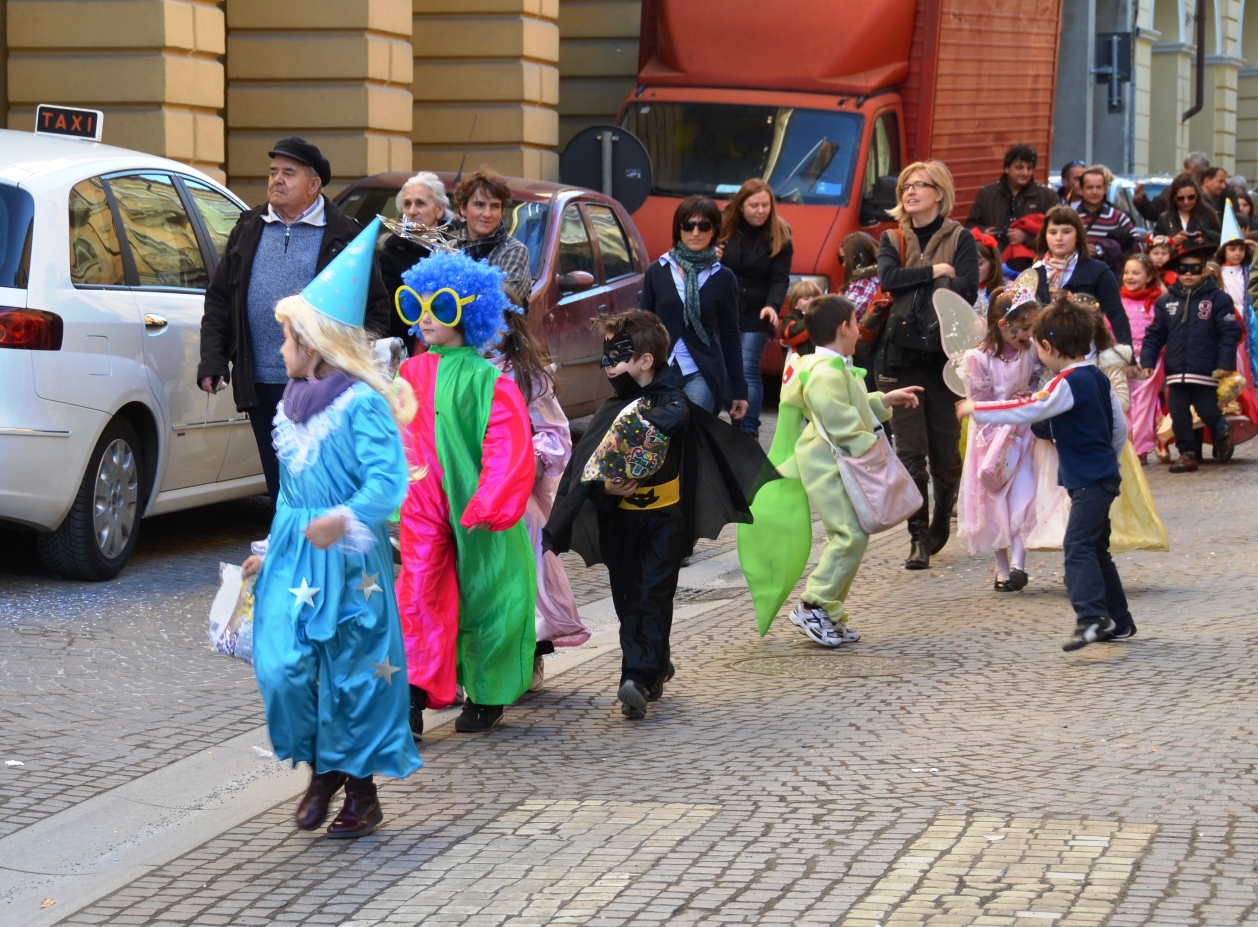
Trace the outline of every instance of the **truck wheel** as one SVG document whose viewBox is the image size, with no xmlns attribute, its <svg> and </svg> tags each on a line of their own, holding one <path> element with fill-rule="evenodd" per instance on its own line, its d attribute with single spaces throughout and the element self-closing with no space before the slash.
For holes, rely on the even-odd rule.
<svg viewBox="0 0 1258 927">
<path fill-rule="evenodd" d="M 141 513 L 141 475 L 144 471 L 139 440 L 132 426 L 123 419 L 115 419 L 108 425 L 95 446 L 82 482 L 70 511 L 57 529 L 37 535 L 37 547 L 42 561 L 50 572 L 67 578 L 94 581 L 110 580 L 121 572 L 136 544 Z"/>
</svg>

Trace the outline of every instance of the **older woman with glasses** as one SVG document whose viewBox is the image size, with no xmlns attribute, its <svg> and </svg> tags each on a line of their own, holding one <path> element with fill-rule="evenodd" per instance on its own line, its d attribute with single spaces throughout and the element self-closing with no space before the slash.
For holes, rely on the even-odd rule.
<svg viewBox="0 0 1258 927">
<path fill-rule="evenodd" d="M 1164 235 L 1171 238 L 1176 248 L 1180 249 L 1198 244 L 1218 245 L 1220 238 L 1220 218 L 1204 201 L 1196 181 L 1190 174 L 1181 174 L 1173 180 L 1168 191 L 1168 209 L 1156 220 L 1154 235 Z"/>
<path fill-rule="evenodd" d="M 952 177 L 942 161 L 912 163 L 902 171 L 897 187 L 898 203 L 889 213 L 900 227 L 884 232 L 879 245 L 878 266 L 881 288 L 894 297 L 883 337 L 885 348 L 877 373 L 880 389 L 897 389 L 915 385 L 923 387 L 916 408 L 895 407 L 892 420 L 898 456 L 915 480 L 925 502 L 908 523 L 912 549 L 904 567 L 911 570 L 928 569 L 930 556 L 943 548 L 950 534 L 951 511 L 960 482 L 959 426 L 954 409 L 958 397 L 944 384 L 943 369 L 947 362 L 932 301 L 933 291 L 947 287 L 974 303 L 979 285 L 979 263 L 974 237 L 958 223 L 946 217 L 956 201 Z M 928 481 L 934 479 L 934 517 L 928 519 Z"/>
<path fill-rule="evenodd" d="M 671 344 L 669 363 L 684 393 L 696 404 L 713 413 L 729 407 L 731 420 L 742 420 L 748 409 L 748 390 L 743 368 L 739 321 L 738 282 L 733 272 L 720 264 L 715 244 L 723 216 L 713 200 L 693 194 L 678 205 L 673 218 L 673 247 L 645 271 L 640 303 L 642 309 L 655 313 L 667 328 Z"/>
</svg>

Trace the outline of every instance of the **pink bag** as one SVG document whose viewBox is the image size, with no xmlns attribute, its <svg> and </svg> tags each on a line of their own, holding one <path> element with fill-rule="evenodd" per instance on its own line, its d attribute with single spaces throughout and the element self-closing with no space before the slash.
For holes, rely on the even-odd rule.
<svg viewBox="0 0 1258 927">
<path fill-rule="evenodd" d="M 997 493 L 1004 487 L 1016 469 L 1025 451 L 1025 441 L 1013 425 L 1001 425 L 996 429 L 994 438 L 989 442 L 979 465 L 979 479 L 982 486 L 991 493 Z"/>
<path fill-rule="evenodd" d="M 858 457 L 847 456 L 833 442 L 819 421 L 814 420 L 812 424 L 817 432 L 830 446 L 837 463 L 842 482 L 863 530 L 870 535 L 884 531 L 903 522 L 920 509 L 923 503 L 922 496 L 907 470 L 895 454 L 882 429 L 877 429 L 877 440 L 871 449 Z"/>
</svg>

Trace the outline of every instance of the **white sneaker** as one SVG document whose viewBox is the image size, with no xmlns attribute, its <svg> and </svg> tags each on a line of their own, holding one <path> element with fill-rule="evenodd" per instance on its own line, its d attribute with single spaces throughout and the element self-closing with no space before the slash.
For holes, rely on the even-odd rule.
<svg viewBox="0 0 1258 927">
<path fill-rule="evenodd" d="M 791 614 L 789 619 L 808 638 L 819 645 L 832 648 L 840 646 L 842 641 L 836 634 L 828 615 L 825 610 L 815 606 L 811 606 L 801 600 Z"/>
<path fill-rule="evenodd" d="M 861 636 L 860 632 L 850 628 L 846 622 L 841 621 L 837 622 L 832 622 L 834 633 L 843 643 L 854 643 L 860 640 Z"/>
</svg>

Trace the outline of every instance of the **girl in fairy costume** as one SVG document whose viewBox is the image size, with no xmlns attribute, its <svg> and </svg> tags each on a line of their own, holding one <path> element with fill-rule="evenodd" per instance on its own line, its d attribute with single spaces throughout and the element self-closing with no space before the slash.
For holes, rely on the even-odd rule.
<svg viewBox="0 0 1258 927">
<path fill-rule="evenodd" d="M 412 478 L 400 512 L 401 564 L 397 593 L 406 645 L 411 695 L 411 729 L 422 735 L 423 709 L 447 707 L 454 700 L 456 683 L 465 687 L 467 700 L 455 726 L 462 733 L 487 731 L 500 721 L 504 708 L 530 688 L 537 640 L 534 621 L 537 577 L 533 550 L 523 518 L 534 485 L 535 463 L 528 409 L 517 385 L 480 354 L 501 337 L 508 301 L 502 290 L 502 271 L 459 253 L 437 253 L 404 273 L 395 300 L 397 311 L 430 348 L 402 364 L 398 375 L 414 392 L 418 411 L 403 433 Z"/>
<path fill-rule="evenodd" d="M 407 722 L 408 697 L 401 630 L 392 590 L 392 560 L 385 522 L 406 491 L 407 469 L 396 421 L 404 418 L 386 375 L 371 361 L 371 343 L 362 328 L 374 246 L 380 222 L 371 223 L 300 295 L 281 300 L 274 311 L 286 334 L 281 351 L 290 380 L 274 419 L 274 441 L 281 468 L 280 491 L 268 539 L 244 565 L 246 576 L 260 570 L 255 588 L 253 661 L 276 757 L 310 763 L 313 778 L 295 813 L 298 828 L 311 831 L 324 823 L 332 797 L 344 785 L 346 802 L 328 830 L 329 837 L 357 837 L 370 832 L 384 820 L 372 774 L 406 777 L 421 765 Z"/>
</svg>

